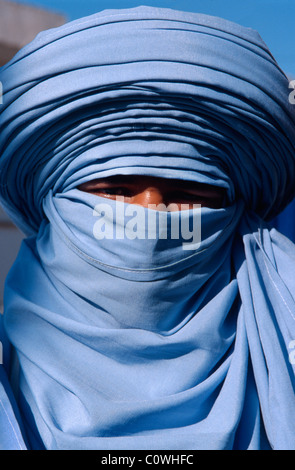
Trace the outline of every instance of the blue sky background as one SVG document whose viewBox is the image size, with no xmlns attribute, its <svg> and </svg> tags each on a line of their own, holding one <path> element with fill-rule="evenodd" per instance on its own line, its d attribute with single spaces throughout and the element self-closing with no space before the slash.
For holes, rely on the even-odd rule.
<svg viewBox="0 0 295 470">
<path fill-rule="evenodd" d="M 265 41 L 281 67 L 291 78 L 295 78 L 295 0 L 142 0 L 140 1 L 132 0 L 16 0 L 20 3 L 25 3 L 50 9 L 65 14 L 69 21 L 84 16 L 92 14 L 105 9 L 121 8 L 130 8 L 143 5 L 171 8 L 220 16 L 227 19 L 258 30 L 260 34 Z"/>
</svg>

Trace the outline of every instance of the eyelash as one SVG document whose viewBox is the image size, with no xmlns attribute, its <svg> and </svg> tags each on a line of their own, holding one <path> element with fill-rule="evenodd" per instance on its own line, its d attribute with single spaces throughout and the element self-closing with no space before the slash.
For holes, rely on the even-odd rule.
<svg viewBox="0 0 295 470">
<path fill-rule="evenodd" d="M 175 192 L 170 196 L 173 198 L 183 199 L 192 200 L 194 199 L 199 200 L 210 200 L 210 198 L 195 194 L 188 193 L 184 192 Z"/>
<path fill-rule="evenodd" d="M 194 200 L 199 201 L 210 201 L 213 199 L 212 198 L 200 195 L 194 195 L 189 193 L 178 191 L 180 192 L 173 192 L 172 194 L 168 194 L 167 196 L 167 200 L 185 200 L 190 201 Z M 126 197 L 131 197 L 133 193 L 128 188 L 122 187 L 116 187 L 112 188 L 101 188 L 96 190 L 96 192 L 98 192 L 106 194 L 112 196 L 112 195 L 116 195 Z"/>
<path fill-rule="evenodd" d="M 121 187 L 115 187 L 113 188 L 100 188 L 95 190 L 94 192 L 98 192 L 103 193 L 110 195 L 119 195 L 123 196 L 128 197 L 132 195 L 131 190 L 130 192 L 127 188 Z"/>
</svg>

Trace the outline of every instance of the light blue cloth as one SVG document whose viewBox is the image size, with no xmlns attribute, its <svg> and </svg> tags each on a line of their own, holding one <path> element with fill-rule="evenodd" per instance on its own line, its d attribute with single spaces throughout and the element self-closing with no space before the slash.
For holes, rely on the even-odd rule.
<svg viewBox="0 0 295 470">
<path fill-rule="evenodd" d="M 3 328 L 3 316 L 0 314 L 0 328 L 1 350 L 0 381 L 0 450 L 26 450 L 27 443 L 25 441 L 25 433 L 17 405 L 8 378 L 10 370 L 10 365 L 12 362 L 12 357 L 11 346 L 8 340 L 5 332 Z"/>
<path fill-rule="evenodd" d="M 142 7 L 135 9 L 103 12 L 41 34 L 0 71 L 0 79 L 4 85 L 1 125 L 0 197 L 10 216 L 28 236 L 6 281 L 4 323 L 8 338 L 18 354 L 20 369 L 18 403 L 30 449 L 295 449 L 295 422 L 294 367 L 290 360 L 290 346 L 295 338 L 295 314 L 294 245 L 264 222 L 276 216 L 294 197 L 295 167 L 295 112 L 288 100 L 288 82 L 257 33 L 224 20 L 202 15 Z M 96 205 L 106 200 L 78 190 L 77 185 L 92 178 L 117 174 L 150 175 L 209 183 L 227 189 L 227 205 L 220 209 L 201 208 L 202 244 L 193 252 L 183 250 L 183 240 L 140 239 L 98 240 L 93 235 Z M 185 223 L 194 222 L 195 210 L 183 213 Z M 178 215 L 172 212 L 166 216 L 171 223 Z M 108 201 L 112 210 L 116 202 Z"/>
</svg>

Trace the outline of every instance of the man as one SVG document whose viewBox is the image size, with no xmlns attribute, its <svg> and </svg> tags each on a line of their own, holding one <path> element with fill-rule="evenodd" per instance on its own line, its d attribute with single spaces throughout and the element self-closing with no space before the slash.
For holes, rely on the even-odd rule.
<svg viewBox="0 0 295 470">
<path fill-rule="evenodd" d="M 60 449 L 295 449 L 294 366 L 291 353 L 295 336 L 294 271 L 295 253 L 293 244 L 267 225 L 294 197 L 295 165 L 294 153 L 295 129 L 294 109 L 288 100 L 288 81 L 256 32 L 216 17 L 142 7 L 130 10 L 106 11 L 41 34 L 0 71 L 4 92 L 1 120 L 0 188 L 2 205 L 27 236 L 6 282 L 3 327 L 12 351 L 12 359 L 4 361 L 1 422 L 11 431 L 0 437 L 5 448 Z M 14 397 L 4 374 L 10 374 Z M 188 233 L 197 235 L 189 247 Z"/>
</svg>

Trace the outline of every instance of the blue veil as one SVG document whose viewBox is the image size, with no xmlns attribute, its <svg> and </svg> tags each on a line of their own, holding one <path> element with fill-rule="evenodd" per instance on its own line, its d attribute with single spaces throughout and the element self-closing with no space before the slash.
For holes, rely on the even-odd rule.
<svg viewBox="0 0 295 470">
<path fill-rule="evenodd" d="M 257 32 L 218 18 L 164 9 L 141 7 L 129 10 L 105 11 L 40 34 L 1 69 L 0 76 L 4 92 L 0 128 L 0 199 L 8 214 L 27 236 L 6 281 L 3 326 L 16 357 L 19 370 L 13 406 L 8 384 L 3 378 L 0 417 L 7 427 L 6 440 L 0 436 L 2 448 L 50 449 L 295 449 L 294 343 L 295 335 L 295 248 L 291 242 L 267 224 L 294 198 L 295 166 L 295 113 L 288 99 L 288 81 Z M 183 250 L 183 240 L 142 237 L 97 240 L 94 236 L 95 209 L 103 199 L 76 189 L 84 181 L 118 174 L 158 176 L 206 183 L 226 189 L 227 203 L 222 209 L 201 209 L 201 244 L 193 250 Z M 183 216 L 187 223 L 193 222 L 197 210 L 189 210 Z M 169 212 L 166 217 L 171 224 L 178 215 Z M 112 227 L 115 220 L 104 218 L 106 226 Z M 108 202 L 112 211 L 117 209 L 114 201 Z M 143 209 L 143 217 L 149 217 L 150 209 Z M 0 372 L 9 374 L 9 364 Z"/>
</svg>

